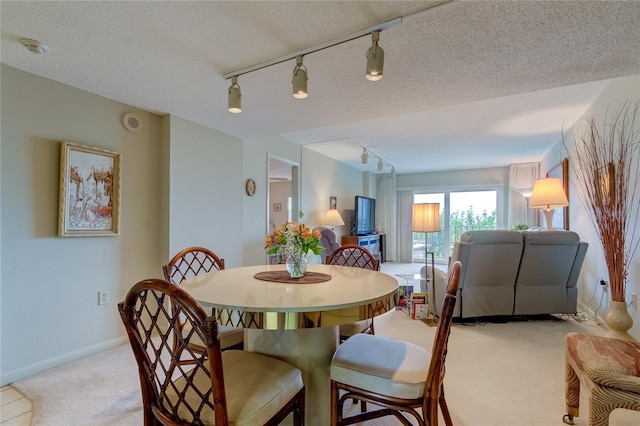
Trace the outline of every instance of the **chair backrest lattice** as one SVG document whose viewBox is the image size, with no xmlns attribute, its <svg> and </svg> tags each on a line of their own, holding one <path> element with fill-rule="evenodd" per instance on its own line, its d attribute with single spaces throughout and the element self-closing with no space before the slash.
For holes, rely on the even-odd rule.
<svg viewBox="0 0 640 426">
<path fill-rule="evenodd" d="M 226 424 L 227 415 L 222 367 L 221 349 L 218 334 L 218 325 L 214 317 L 208 316 L 201 306 L 186 292 L 170 282 L 157 279 L 148 279 L 134 285 L 123 302 L 118 305 L 120 314 L 125 327 L 138 365 L 143 398 L 145 424 L 156 424 L 155 417 L 159 416 L 169 420 L 166 424 L 184 422 L 185 416 L 194 424 L 202 424 L 201 418 L 207 410 L 213 410 L 217 424 Z M 199 352 L 192 349 L 189 342 L 197 337 L 202 342 L 206 342 L 207 352 Z M 212 382 L 205 385 L 193 381 L 200 369 Z M 186 356 L 192 360 L 188 364 L 181 362 Z M 182 327 L 179 323 L 187 323 L 190 327 Z"/>
<path fill-rule="evenodd" d="M 456 260 L 452 265 L 442 310 L 438 323 L 433 343 L 430 363 L 424 391 L 423 410 L 423 419 L 437 419 L 438 413 L 438 405 L 445 373 L 445 362 L 448 349 L 448 344 L 453 314 L 456 302 L 456 297 L 460 278 L 461 262 Z"/>
<path fill-rule="evenodd" d="M 379 271 L 379 262 L 369 250 L 361 246 L 352 244 L 348 244 L 339 247 L 326 258 L 326 264 L 331 265 L 346 266 L 357 267 L 365 269 L 369 269 Z"/>
<path fill-rule="evenodd" d="M 178 253 L 170 260 L 168 264 L 163 266 L 164 275 L 166 280 L 178 285 L 183 281 L 203 273 L 209 272 L 215 269 L 220 270 L 225 269 L 224 260 L 222 259 L 209 249 L 202 247 L 195 246 L 186 248 Z"/>
<path fill-rule="evenodd" d="M 162 266 L 164 276 L 166 280 L 176 285 L 180 285 L 182 282 L 195 276 L 209 272 L 213 270 L 222 270 L 225 268 L 224 259 L 221 258 L 212 251 L 204 247 L 197 246 L 193 246 L 184 249 L 179 252 L 170 260 L 168 264 Z M 222 320 L 224 315 L 220 312 L 214 312 L 217 316 L 218 321 Z M 185 324 L 178 324 L 182 327 Z"/>
</svg>

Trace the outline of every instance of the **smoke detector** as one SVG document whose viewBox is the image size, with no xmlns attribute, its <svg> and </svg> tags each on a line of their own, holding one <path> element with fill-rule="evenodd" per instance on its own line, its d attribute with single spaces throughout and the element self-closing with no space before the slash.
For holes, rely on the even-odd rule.
<svg viewBox="0 0 640 426">
<path fill-rule="evenodd" d="M 25 38 L 20 39 L 20 41 L 29 51 L 35 54 L 40 54 L 48 52 L 49 47 L 45 44 L 36 40 Z"/>
</svg>

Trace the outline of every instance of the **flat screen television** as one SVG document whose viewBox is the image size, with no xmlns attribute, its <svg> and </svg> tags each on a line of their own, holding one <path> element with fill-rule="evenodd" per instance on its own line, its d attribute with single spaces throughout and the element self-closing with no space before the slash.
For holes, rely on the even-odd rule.
<svg viewBox="0 0 640 426">
<path fill-rule="evenodd" d="M 376 200 L 372 198 L 361 196 L 355 196 L 354 226 L 356 235 L 364 235 L 373 234 L 375 231 L 375 216 Z"/>
</svg>

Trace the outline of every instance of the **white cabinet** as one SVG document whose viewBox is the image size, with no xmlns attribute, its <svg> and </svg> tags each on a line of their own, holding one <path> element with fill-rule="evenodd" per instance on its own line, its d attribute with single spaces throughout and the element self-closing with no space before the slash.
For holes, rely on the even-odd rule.
<svg viewBox="0 0 640 426">
<path fill-rule="evenodd" d="M 356 244 L 365 248 L 375 256 L 381 262 L 383 261 L 381 252 L 380 247 L 380 235 L 362 235 L 360 236 L 343 236 L 341 241 L 343 245 L 348 244 Z"/>
</svg>

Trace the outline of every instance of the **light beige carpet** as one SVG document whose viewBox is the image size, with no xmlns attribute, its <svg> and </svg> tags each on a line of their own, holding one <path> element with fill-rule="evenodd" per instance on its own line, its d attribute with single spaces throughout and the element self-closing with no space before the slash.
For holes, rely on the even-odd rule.
<svg viewBox="0 0 640 426">
<path fill-rule="evenodd" d="M 445 388 L 449 407 L 456 425 L 492 426 L 507 425 L 537 426 L 561 425 L 564 412 L 564 335 L 570 331 L 603 334 L 602 328 L 590 321 L 579 322 L 572 318 L 549 320 L 509 322 L 505 324 L 453 325 L 450 339 Z M 35 375 L 15 383 L 15 387 L 33 402 L 33 424 L 38 425 L 66 426 L 75 425 L 143 425 L 137 369 L 130 347 L 123 345 Z M 435 329 L 410 319 L 402 311 L 395 311 L 376 318 L 376 334 L 408 341 L 430 349 Z M 627 410 L 615 410 L 611 417 L 611 425 L 640 425 L 640 413 Z M 581 399 L 583 416 L 575 419 L 577 425 L 587 425 L 588 402 L 584 394 Z M 383 426 L 398 424 L 392 418 L 366 423 L 370 425 Z"/>
</svg>

